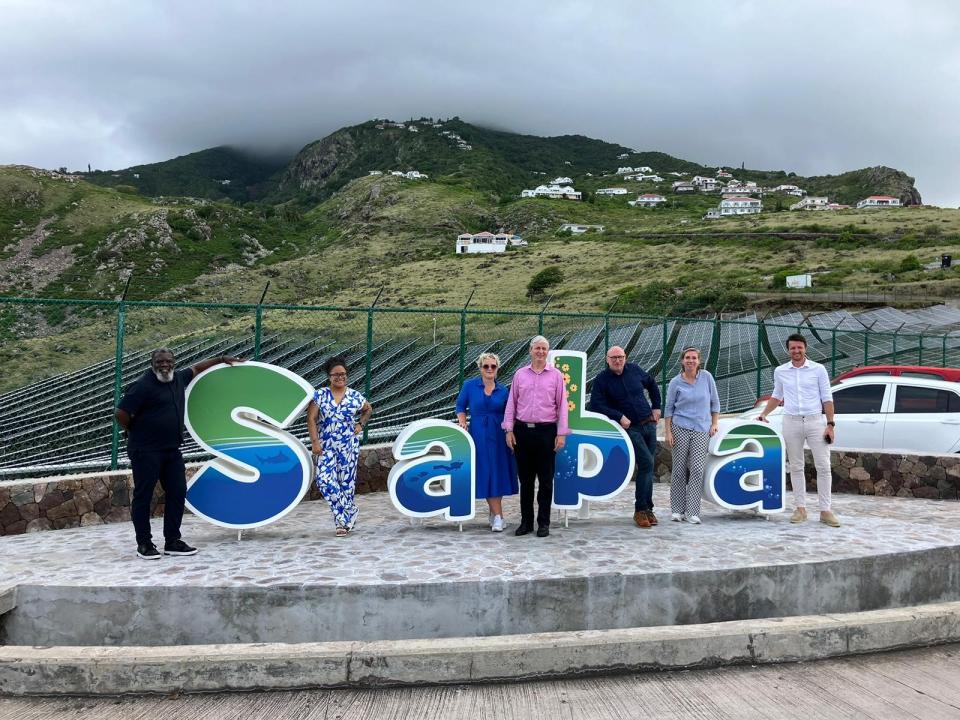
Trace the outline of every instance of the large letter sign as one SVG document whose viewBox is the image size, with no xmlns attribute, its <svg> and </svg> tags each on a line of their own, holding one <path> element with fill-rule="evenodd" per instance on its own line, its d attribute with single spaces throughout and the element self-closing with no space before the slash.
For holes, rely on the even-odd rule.
<svg viewBox="0 0 960 720">
<path fill-rule="evenodd" d="M 720 420 L 718 433 L 711 439 L 710 450 L 706 468 L 705 488 L 707 497 L 722 507 L 737 510 L 757 509 L 761 513 L 783 512 L 786 483 L 783 440 L 779 433 L 766 423 L 729 420 Z"/>
<path fill-rule="evenodd" d="M 216 457 L 199 470 L 188 485 L 186 507 L 213 524 L 236 529 L 254 528 L 275 521 L 296 507 L 308 489 L 312 470 L 310 454 L 300 441 L 283 430 L 302 412 L 312 398 L 313 387 L 297 374 L 275 366 L 252 361 L 229 366 L 220 364 L 198 375 L 187 388 L 185 418 L 187 428 L 197 442 Z"/>
<path fill-rule="evenodd" d="M 593 500 L 611 499 L 627 486 L 633 474 L 635 463 L 634 449 L 626 433 L 620 425 L 601 414 L 583 410 L 586 379 L 586 353 L 560 350 L 549 354 L 549 360 L 563 373 L 568 394 L 568 417 L 571 434 L 567 437 L 564 449 L 557 454 L 553 504 L 560 509 L 579 509 L 584 499 Z"/>
<path fill-rule="evenodd" d="M 414 422 L 404 428 L 392 446 L 397 462 L 388 474 L 388 488 L 391 499 L 398 510 L 409 517 L 428 517 L 442 514 L 446 520 L 462 522 L 474 518 L 475 468 L 476 449 L 472 437 L 458 426 L 446 421 L 427 419 Z M 435 454 L 433 450 L 438 450 L 443 454 Z M 431 488 L 438 483 L 439 489 Z"/>
</svg>

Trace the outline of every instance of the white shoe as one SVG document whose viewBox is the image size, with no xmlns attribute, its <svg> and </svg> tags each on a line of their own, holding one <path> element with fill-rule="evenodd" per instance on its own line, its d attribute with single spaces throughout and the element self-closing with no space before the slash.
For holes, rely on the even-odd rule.
<svg viewBox="0 0 960 720">
<path fill-rule="evenodd" d="M 699 516 L 693 515 L 687 518 L 687 522 L 691 524 L 701 524 L 701 520 L 700 520 Z"/>
<path fill-rule="evenodd" d="M 493 517 L 491 524 L 491 528 L 492 532 L 503 532 L 504 528 L 504 522 L 502 516 L 498 515 Z"/>
<path fill-rule="evenodd" d="M 683 516 L 679 513 L 672 513 L 671 516 L 671 520 L 674 522 L 680 522 L 684 519 Z"/>
</svg>

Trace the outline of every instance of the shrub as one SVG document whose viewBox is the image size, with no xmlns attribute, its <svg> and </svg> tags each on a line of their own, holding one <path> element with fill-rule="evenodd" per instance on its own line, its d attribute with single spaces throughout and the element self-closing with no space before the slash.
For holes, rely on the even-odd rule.
<svg viewBox="0 0 960 720">
<path fill-rule="evenodd" d="M 528 283 L 527 288 L 527 296 L 531 298 L 538 295 L 543 294 L 546 289 L 556 285 L 563 281 L 564 277 L 562 269 L 556 266 L 550 266 L 540 271 L 533 276 Z"/>
<path fill-rule="evenodd" d="M 908 272 L 921 269 L 921 265 L 918 258 L 915 255 L 911 254 L 904 257 L 901 261 L 899 267 L 899 272 Z"/>
</svg>

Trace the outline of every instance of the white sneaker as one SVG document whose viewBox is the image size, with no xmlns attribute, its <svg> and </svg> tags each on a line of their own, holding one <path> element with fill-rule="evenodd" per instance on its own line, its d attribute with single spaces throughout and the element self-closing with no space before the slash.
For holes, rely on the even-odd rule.
<svg viewBox="0 0 960 720">
<path fill-rule="evenodd" d="M 684 519 L 683 516 L 679 513 L 672 513 L 671 516 L 671 520 L 674 522 L 680 522 Z"/>
<path fill-rule="evenodd" d="M 693 515 L 687 518 L 687 522 L 691 524 L 701 524 L 701 520 L 700 520 L 699 516 Z"/>
<path fill-rule="evenodd" d="M 497 515 L 492 518 L 491 527 L 492 532 L 503 532 L 504 528 L 504 522 L 502 516 Z"/>
</svg>

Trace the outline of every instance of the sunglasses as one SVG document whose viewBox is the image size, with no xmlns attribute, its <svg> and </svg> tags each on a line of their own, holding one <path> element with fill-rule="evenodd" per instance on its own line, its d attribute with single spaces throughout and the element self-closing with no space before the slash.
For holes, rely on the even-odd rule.
<svg viewBox="0 0 960 720">
<path fill-rule="evenodd" d="M 490 370 L 495 370 L 499 367 L 495 364 L 483 364 L 481 369 Z"/>
</svg>

